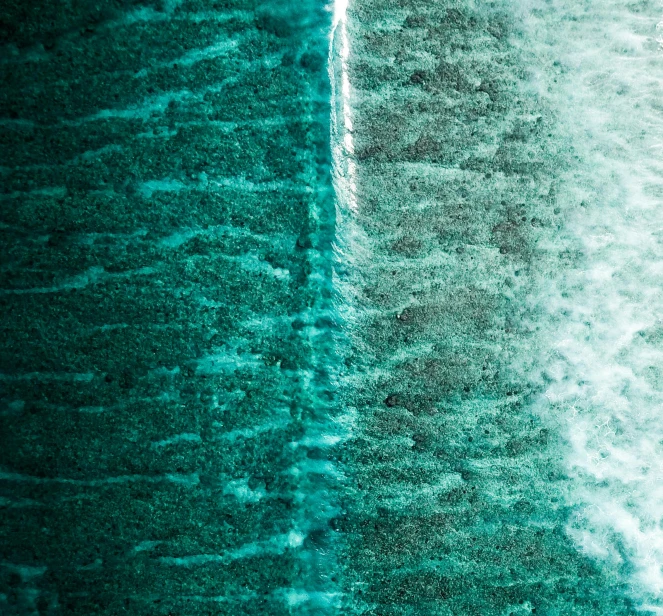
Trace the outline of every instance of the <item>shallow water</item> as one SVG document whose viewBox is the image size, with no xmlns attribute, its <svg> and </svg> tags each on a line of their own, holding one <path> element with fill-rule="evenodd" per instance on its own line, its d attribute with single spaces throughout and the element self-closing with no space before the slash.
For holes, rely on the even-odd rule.
<svg viewBox="0 0 663 616">
<path fill-rule="evenodd" d="M 33 12 L 12 3 L 3 18 L 0 69 L 1 284 L 0 417 L 0 611 L 4 614 L 352 615 L 631 615 L 663 612 L 663 424 L 661 420 L 660 229 L 663 63 L 657 29 L 663 10 L 656 2 L 580 1 L 353 0 L 322 3 L 176 1 L 64 8 L 43 0 Z"/>
<path fill-rule="evenodd" d="M 499 3 L 451 5 L 354 1 L 345 12 L 338 49 L 336 94 L 345 122 L 337 121 L 338 285 L 352 348 L 345 392 L 354 422 L 348 465 L 354 469 L 353 508 L 345 527 L 353 560 L 348 567 L 360 612 L 405 614 L 608 613 L 656 610 L 660 588 L 660 518 L 656 313 L 658 297 L 656 254 L 660 167 L 656 159 L 661 63 L 656 31 L 661 9 L 653 3 Z"/>
</svg>

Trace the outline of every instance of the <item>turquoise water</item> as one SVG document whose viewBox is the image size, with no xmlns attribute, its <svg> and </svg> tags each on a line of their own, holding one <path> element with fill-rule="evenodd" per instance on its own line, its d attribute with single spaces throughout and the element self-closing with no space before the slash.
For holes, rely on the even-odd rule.
<svg viewBox="0 0 663 616">
<path fill-rule="evenodd" d="M 1 614 L 340 615 L 404 616 L 631 615 L 663 612 L 660 374 L 660 94 L 663 72 L 657 26 L 662 11 L 656 2 L 347 0 L 324 3 L 180 1 L 68 6 L 43 0 L 32 10 L 10 2 L 2 19 L 0 118 L 2 348 L 0 352 L 0 610 Z"/>
</svg>

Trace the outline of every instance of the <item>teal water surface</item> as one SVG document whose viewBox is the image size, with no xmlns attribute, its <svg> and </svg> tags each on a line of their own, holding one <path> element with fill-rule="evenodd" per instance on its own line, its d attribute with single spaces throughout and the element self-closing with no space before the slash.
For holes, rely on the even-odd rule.
<svg viewBox="0 0 663 616">
<path fill-rule="evenodd" d="M 22 3 L 6 4 L 0 97 L 2 132 L 2 393 L 0 611 L 4 614 L 278 614 L 324 610 L 335 590 L 327 572 L 320 576 L 319 551 L 328 549 L 332 499 L 321 501 L 315 494 L 325 487 L 325 441 L 318 433 L 330 405 L 326 367 L 331 239 L 334 206 L 329 171 L 329 85 L 326 67 L 330 16 L 319 3 L 229 2 L 116 3 L 67 5 L 45 1 L 31 7 Z"/>
<path fill-rule="evenodd" d="M 660 85 L 663 71 L 656 32 L 660 9 L 656 2 L 411 0 L 245 1 L 182 0 L 64 4 L 43 0 L 32 6 L 8 1 L 0 21 L 1 332 L 0 369 L 0 614 L 16 614 L 491 616 L 656 614 L 663 610 L 663 493 L 660 488 L 660 258 Z"/>
</svg>

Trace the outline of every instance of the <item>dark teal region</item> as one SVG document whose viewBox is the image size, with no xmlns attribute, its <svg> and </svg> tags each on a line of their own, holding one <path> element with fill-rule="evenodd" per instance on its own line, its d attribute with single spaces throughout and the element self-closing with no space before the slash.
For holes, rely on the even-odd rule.
<svg viewBox="0 0 663 616">
<path fill-rule="evenodd" d="M 331 341 L 328 313 L 333 205 L 329 168 L 329 86 L 326 68 L 330 15 L 319 2 L 246 2 L 63 3 L 4 3 L 0 103 L 0 142 L 2 263 L 0 368 L 2 443 L 0 450 L 0 614 L 169 614 L 176 615 L 325 613 L 334 584 L 329 575 L 329 521 L 333 499 L 315 497 L 327 482 L 313 463 L 327 454 L 314 437 L 327 417 L 329 378 L 323 360 Z"/>
</svg>

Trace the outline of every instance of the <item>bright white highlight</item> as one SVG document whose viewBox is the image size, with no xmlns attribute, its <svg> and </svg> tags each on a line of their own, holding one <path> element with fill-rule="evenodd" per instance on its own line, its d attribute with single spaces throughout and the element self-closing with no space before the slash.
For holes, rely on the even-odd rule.
<svg viewBox="0 0 663 616">
<path fill-rule="evenodd" d="M 334 14 L 331 45 L 330 50 L 330 67 L 333 97 L 332 125 L 334 158 L 337 176 L 336 180 L 339 197 L 345 199 L 351 211 L 356 212 L 358 208 L 356 178 L 356 166 L 351 159 L 355 151 L 354 145 L 352 111 L 350 102 L 351 94 L 351 88 L 348 65 L 350 54 L 350 46 L 347 23 L 347 16 L 348 0 L 336 0 L 334 7 Z M 340 93 L 337 87 L 340 80 Z"/>
</svg>

